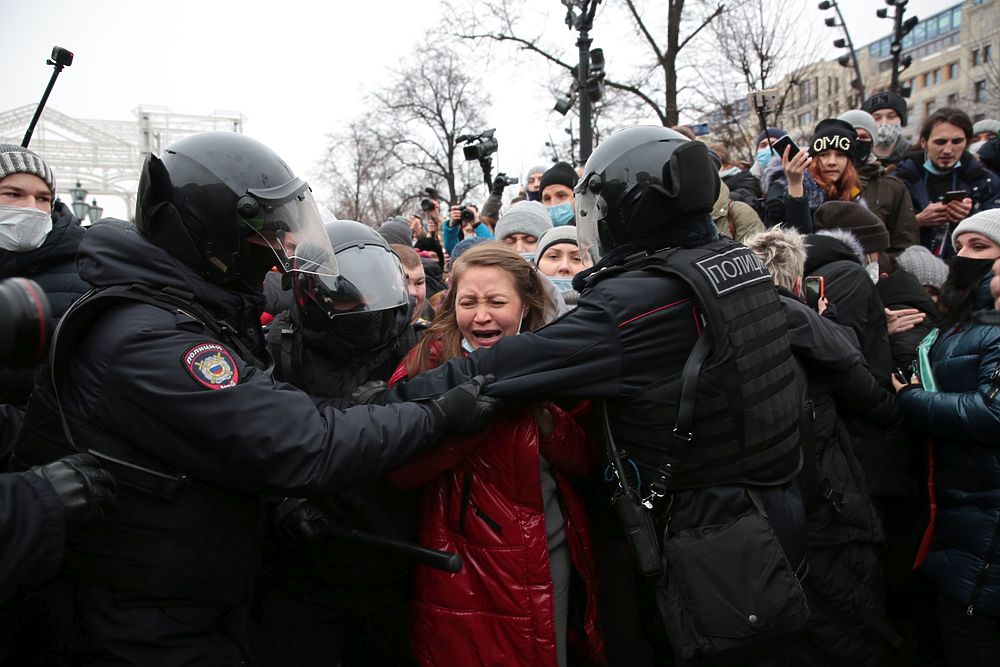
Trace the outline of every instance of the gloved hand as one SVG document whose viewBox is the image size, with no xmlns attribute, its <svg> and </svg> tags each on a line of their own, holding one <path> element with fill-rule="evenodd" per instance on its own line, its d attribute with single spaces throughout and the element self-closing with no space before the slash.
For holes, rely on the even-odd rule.
<svg viewBox="0 0 1000 667">
<path fill-rule="evenodd" d="M 441 417 L 449 435 L 466 436 L 478 433 L 490 423 L 502 407 L 502 402 L 498 399 L 487 396 L 480 392 L 484 387 L 495 380 L 495 376 L 477 376 L 449 390 L 429 403 Z"/>
<path fill-rule="evenodd" d="M 387 382 L 380 380 L 372 380 L 357 387 L 351 395 L 351 405 L 368 405 L 372 404 L 379 405 L 383 404 L 382 396 L 386 393 L 387 387 Z"/>
<path fill-rule="evenodd" d="M 498 196 L 501 196 L 508 184 L 506 174 L 502 172 L 499 172 L 493 182 L 490 190 L 490 194 Z"/>
<path fill-rule="evenodd" d="M 275 512 L 275 522 L 277 530 L 280 534 L 299 542 L 310 542 L 320 539 L 328 532 L 328 528 L 332 522 L 329 516 L 317 505 L 311 501 L 299 498 L 286 498 L 280 503 Z"/>
<path fill-rule="evenodd" d="M 93 455 L 86 453 L 77 453 L 44 465 L 34 467 L 29 470 L 49 482 L 64 509 L 67 525 L 74 528 L 93 524 L 103 520 L 105 508 L 112 505 L 117 488 L 115 480 L 110 473 L 103 469 Z"/>
</svg>

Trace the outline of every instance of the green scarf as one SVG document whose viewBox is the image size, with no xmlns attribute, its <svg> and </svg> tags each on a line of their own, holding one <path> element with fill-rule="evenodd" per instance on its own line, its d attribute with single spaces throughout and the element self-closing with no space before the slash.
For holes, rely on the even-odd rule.
<svg viewBox="0 0 1000 667">
<path fill-rule="evenodd" d="M 920 380 L 923 390 L 930 392 L 936 392 L 937 390 L 930 362 L 930 351 L 937 339 L 940 331 L 938 328 L 933 328 L 922 341 L 918 347 L 918 357 Z"/>
</svg>

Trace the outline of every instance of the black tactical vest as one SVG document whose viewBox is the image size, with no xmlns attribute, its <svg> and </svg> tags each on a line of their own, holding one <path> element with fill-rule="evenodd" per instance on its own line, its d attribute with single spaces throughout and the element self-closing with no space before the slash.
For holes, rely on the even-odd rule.
<svg viewBox="0 0 1000 667">
<path fill-rule="evenodd" d="M 681 279 L 694 291 L 705 339 L 695 349 L 708 356 L 690 372 L 687 390 L 683 371 L 625 400 L 609 402 L 611 426 L 618 448 L 627 452 L 640 468 L 643 494 L 659 479 L 667 489 L 686 489 L 728 484 L 778 485 L 796 476 L 801 463 L 798 426 L 802 398 L 786 333 L 786 324 L 779 297 L 770 275 L 750 249 L 727 238 L 695 249 L 672 249 L 628 259 L 620 271 L 646 270 Z M 690 419 L 685 421 L 681 407 L 683 390 L 689 393 Z M 620 272 L 612 270 L 594 274 L 597 279 Z"/>
<path fill-rule="evenodd" d="M 260 496 L 217 487 L 191 478 L 95 423 L 62 411 L 55 388 L 76 343 L 101 311 L 113 305 L 136 301 L 195 315 L 205 326 L 206 334 L 232 346 L 227 326 L 213 320 L 208 312 L 191 301 L 191 295 L 173 291 L 159 292 L 136 285 L 94 291 L 77 301 L 64 316 L 57 331 L 48 362 L 43 366 L 26 412 L 23 429 L 14 455 L 19 468 L 46 463 L 78 451 L 90 451 L 117 480 L 117 502 L 107 513 L 104 523 L 71 536 L 67 544 L 63 571 L 71 576 L 119 590 L 189 605 L 192 601 L 230 605 L 246 601 L 250 579 L 258 560 L 264 510 Z M 160 450 L 172 447 L 168 433 L 150 433 Z"/>
</svg>

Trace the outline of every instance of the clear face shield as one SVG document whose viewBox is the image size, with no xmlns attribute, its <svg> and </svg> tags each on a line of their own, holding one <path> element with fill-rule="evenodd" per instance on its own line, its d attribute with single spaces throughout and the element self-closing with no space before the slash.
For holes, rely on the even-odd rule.
<svg viewBox="0 0 1000 667">
<path fill-rule="evenodd" d="M 285 273 L 307 274 L 327 285 L 329 289 L 337 289 L 339 274 L 336 257 L 323 225 L 320 212 L 306 183 L 297 178 L 285 185 L 268 190 L 252 190 L 238 201 L 237 207 L 242 221 L 254 232 L 247 240 L 252 243 L 270 248 L 277 260 L 277 266 Z"/>
<path fill-rule="evenodd" d="M 574 205 L 576 213 L 578 244 L 580 249 L 580 254 L 586 264 L 589 260 L 590 265 L 596 265 L 605 253 L 600 244 L 598 224 L 606 217 L 606 205 L 599 192 L 594 192 L 590 186 L 592 180 L 591 176 L 587 175 L 579 181 L 575 189 Z"/>
<path fill-rule="evenodd" d="M 340 284 L 337 293 L 328 296 L 333 300 L 331 309 L 323 308 L 332 316 L 365 312 L 381 311 L 407 305 L 408 297 L 405 274 L 397 257 L 391 250 L 380 245 L 370 244 L 360 244 L 339 248 L 336 252 L 337 266 L 340 272 Z"/>
</svg>

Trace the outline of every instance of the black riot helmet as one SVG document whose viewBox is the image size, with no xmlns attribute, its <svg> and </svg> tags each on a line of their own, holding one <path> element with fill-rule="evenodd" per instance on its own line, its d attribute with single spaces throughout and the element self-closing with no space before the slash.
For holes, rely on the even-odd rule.
<svg viewBox="0 0 1000 667">
<path fill-rule="evenodd" d="M 337 279 L 336 263 L 317 208 L 307 184 L 295 176 L 287 164 L 268 147 L 239 133 L 213 132 L 191 136 L 166 147 L 161 157 L 148 155 L 140 177 L 135 223 L 144 236 L 198 273 L 209 282 L 228 288 L 248 292 L 260 291 L 265 274 L 276 265 L 283 271 L 307 271 L 334 285 Z M 310 247 L 311 262 L 295 261 L 298 247 Z"/>
<path fill-rule="evenodd" d="M 625 245 L 698 246 L 713 240 L 717 235 L 710 214 L 720 190 L 718 172 L 704 143 L 689 140 L 675 131 L 659 126 L 638 126 L 619 131 L 598 146 L 587 161 L 582 176 L 575 189 L 575 202 L 580 248 L 595 264 L 612 249 Z"/>
<path fill-rule="evenodd" d="M 371 355 L 393 344 L 409 321 L 409 304 L 405 272 L 398 258 L 381 235 L 363 223 L 347 220 L 335 220 L 325 224 L 326 234 L 333 250 L 340 273 L 338 281 L 333 286 L 309 273 L 296 273 L 293 277 L 293 289 L 306 330 L 322 332 L 330 341 L 329 348 L 342 356 Z M 307 257 L 310 251 L 303 249 L 302 254 Z"/>
</svg>

